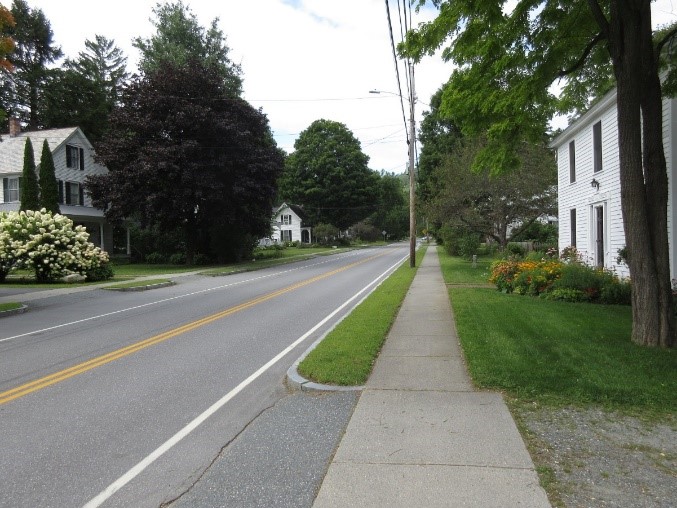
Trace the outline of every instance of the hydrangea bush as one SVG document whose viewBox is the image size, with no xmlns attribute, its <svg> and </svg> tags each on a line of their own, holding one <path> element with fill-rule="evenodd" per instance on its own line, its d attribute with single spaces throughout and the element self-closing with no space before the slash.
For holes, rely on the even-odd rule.
<svg viewBox="0 0 677 508">
<path fill-rule="evenodd" d="M 14 268 L 23 268 L 34 271 L 37 282 L 50 282 L 72 273 L 77 273 L 91 280 L 111 277 L 108 254 L 88 241 L 89 235 L 83 226 L 74 226 L 70 219 L 60 214 L 52 214 L 44 210 L 38 211 L 9 212 L 0 214 L 0 281 Z"/>
</svg>

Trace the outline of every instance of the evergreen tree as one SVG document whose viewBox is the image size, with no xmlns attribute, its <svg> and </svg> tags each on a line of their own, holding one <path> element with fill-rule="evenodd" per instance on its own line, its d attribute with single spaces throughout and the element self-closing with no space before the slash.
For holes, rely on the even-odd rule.
<svg viewBox="0 0 677 508">
<path fill-rule="evenodd" d="M 20 191 L 20 210 L 39 210 L 40 206 L 38 180 L 37 178 L 33 147 L 29 137 L 25 144 L 23 170 Z"/>
<path fill-rule="evenodd" d="M 41 127 L 41 112 L 40 102 L 49 73 L 48 65 L 59 59 L 62 55 L 61 48 L 53 44 L 53 33 L 50 24 L 41 9 L 31 9 L 25 0 L 14 0 L 11 9 L 11 13 L 16 23 L 8 32 L 16 44 L 15 51 L 10 55 L 9 60 L 14 67 L 13 80 L 3 83 L 3 105 L 6 110 L 18 115 L 28 124 L 28 130 L 36 130 Z"/>
<path fill-rule="evenodd" d="M 41 155 L 39 176 L 40 198 L 40 208 L 44 208 L 53 214 L 60 213 L 59 200 L 59 193 L 58 184 L 55 175 L 55 169 L 52 154 L 46 139 L 43 144 Z"/>
</svg>

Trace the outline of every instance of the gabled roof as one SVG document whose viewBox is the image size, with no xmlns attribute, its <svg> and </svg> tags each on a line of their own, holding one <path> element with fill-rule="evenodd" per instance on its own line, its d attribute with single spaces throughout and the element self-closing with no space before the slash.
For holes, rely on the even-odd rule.
<svg viewBox="0 0 677 508">
<path fill-rule="evenodd" d="M 274 215 L 277 215 L 282 209 L 287 208 L 291 209 L 302 221 L 307 221 L 307 215 L 302 206 L 292 204 L 282 203 L 280 206 L 274 209 Z"/>
<path fill-rule="evenodd" d="M 91 149 L 91 145 L 81 130 L 77 127 L 22 132 L 16 136 L 11 137 L 7 134 L 3 134 L 0 143 L 0 174 L 17 173 L 21 173 L 23 169 L 23 162 L 26 139 L 30 137 L 34 153 L 36 166 L 39 165 L 44 141 L 47 140 L 52 153 L 53 153 L 75 135 L 79 134 L 82 141 L 84 141 L 87 147 Z"/>
</svg>

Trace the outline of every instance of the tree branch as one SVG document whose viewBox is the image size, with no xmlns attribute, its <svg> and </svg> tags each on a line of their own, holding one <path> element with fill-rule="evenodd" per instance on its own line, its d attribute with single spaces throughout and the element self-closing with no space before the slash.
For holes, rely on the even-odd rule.
<svg viewBox="0 0 677 508">
<path fill-rule="evenodd" d="M 609 23 L 600 6 L 598 0 L 588 0 L 588 3 L 594 17 L 600 29 L 600 33 L 605 37 L 603 38 L 608 38 L 609 28 Z"/>
<path fill-rule="evenodd" d="M 559 71 L 558 75 L 560 78 L 572 73 L 583 66 L 589 55 L 594 48 L 601 40 L 606 39 L 606 35 L 602 32 L 599 32 L 588 44 L 585 49 L 583 53 L 579 59 L 574 65 L 567 69 Z"/>
<path fill-rule="evenodd" d="M 656 57 L 659 58 L 663 48 L 677 33 L 677 26 L 675 26 L 657 43 L 656 48 Z"/>
</svg>

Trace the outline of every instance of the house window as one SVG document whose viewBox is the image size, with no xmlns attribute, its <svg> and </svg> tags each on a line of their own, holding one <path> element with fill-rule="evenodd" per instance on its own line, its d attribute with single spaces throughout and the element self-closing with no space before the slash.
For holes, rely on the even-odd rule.
<svg viewBox="0 0 677 508">
<path fill-rule="evenodd" d="M 20 201 L 20 180 L 19 176 L 14 178 L 3 178 L 3 202 L 7 203 L 10 202 L 16 202 Z"/>
<path fill-rule="evenodd" d="M 602 170 L 602 138 L 601 121 L 600 121 L 593 125 L 593 140 L 594 162 L 594 172 L 598 172 Z"/>
<path fill-rule="evenodd" d="M 570 212 L 570 231 L 571 235 L 570 240 L 570 245 L 574 247 L 576 247 L 576 237 L 577 233 L 576 228 L 576 209 L 571 209 Z"/>
<path fill-rule="evenodd" d="M 284 242 L 291 242 L 292 240 L 292 231 L 290 230 L 282 230 L 281 233 L 281 241 Z"/>
<path fill-rule="evenodd" d="M 66 145 L 66 164 L 68 168 L 84 170 L 84 150 L 78 147 L 70 145 Z"/>
<path fill-rule="evenodd" d="M 59 181 L 59 202 L 62 204 L 78 206 L 84 205 L 84 190 L 81 184 L 74 182 L 67 182 Z"/>
<path fill-rule="evenodd" d="M 574 183 L 576 180 L 575 154 L 575 141 L 571 141 L 569 144 L 569 159 L 570 179 L 570 183 Z"/>
<path fill-rule="evenodd" d="M 291 225 L 292 221 L 292 217 L 289 213 L 289 215 L 283 215 L 281 216 L 282 224 L 285 225 Z"/>
</svg>

